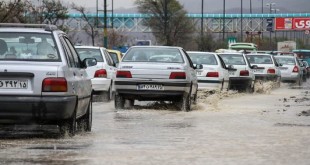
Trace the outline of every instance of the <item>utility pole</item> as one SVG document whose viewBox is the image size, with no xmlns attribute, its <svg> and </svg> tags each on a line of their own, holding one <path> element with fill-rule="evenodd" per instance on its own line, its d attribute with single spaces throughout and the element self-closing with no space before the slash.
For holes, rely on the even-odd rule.
<svg viewBox="0 0 310 165">
<path fill-rule="evenodd" d="M 243 42 L 243 0 L 241 0 L 241 28 L 240 26 L 241 32 L 241 42 Z"/>
<path fill-rule="evenodd" d="M 170 40 L 168 35 L 167 32 L 167 21 L 168 17 L 167 19 L 168 15 L 167 10 L 168 3 L 167 5 L 168 1 L 167 3 L 168 0 L 164 0 L 164 34 L 166 38 L 166 46 L 170 46 L 170 41 L 168 40 Z"/>
<path fill-rule="evenodd" d="M 223 43 L 225 40 L 225 16 L 226 10 L 225 12 L 226 8 L 225 10 L 226 6 L 226 0 L 223 0 Z"/>
<path fill-rule="evenodd" d="M 200 50 L 203 51 L 204 36 L 202 35 L 204 35 L 203 32 L 203 20 L 204 6 L 204 0 L 201 0 L 201 43 Z"/>
<path fill-rule="evenodd" d="M 104 47 L 107 48 L 108 48 L 107 32 L 107 0 L 104 0 Z"/>
</svg>

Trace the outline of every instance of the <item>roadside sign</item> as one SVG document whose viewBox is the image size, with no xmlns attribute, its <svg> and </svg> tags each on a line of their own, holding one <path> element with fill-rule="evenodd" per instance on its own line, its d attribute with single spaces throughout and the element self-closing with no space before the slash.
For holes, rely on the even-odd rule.
<svg viewBox="0 0 310 165">
<path fill-rule="evenodd" d="M 275 18 L 275 30 L 310 30 L 310 18 Z"/>
</svg>

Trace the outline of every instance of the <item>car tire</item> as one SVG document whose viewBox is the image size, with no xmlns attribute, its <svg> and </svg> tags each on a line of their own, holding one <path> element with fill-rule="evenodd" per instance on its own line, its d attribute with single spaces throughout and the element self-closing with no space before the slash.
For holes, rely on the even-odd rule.
<svg viewBox="0 0 310 165">
<path fill-rule="evenodd" d="M 128 106 L 128 109 L 132 109 L 134 106 L 135 100 L 133 99 L 129 99 L 128 102 L 127 106 L 128 104 L 127 108 Z"/>
<path fill-rule="evenodd" d="M 112 94 L 111 85 L 108 90 L 108 91 L 103 92 L 102 99 L 102 101 L 107 102 L 109 102 L 111 99 Z"/>
<path fill-rule="evenodd" d="M 117 94 L 116 96 L 115 94 L 114 102 L 115 108 L 116 110 L 123 109 L 124 109 L 125 101 L 125 100 L 122 96 Z"/>
<path fill-rule="evenodd" d="M 191 110 L 191 100 L 190 93 L 185 93 L 187 94 L 184 94 L 179 104 L 180 104 L 180 110 L 186 112 L 192 111 Z"/>
<path fill-rule="evenodd" d="M 85 115 L 80 119 L 78 120 L 77 125 L 78 129 L 81 130 L 83 129 L 85 132 L 91 132 L 92 124 L 92 99 L 90 99 L 87 111 Z"/>
<path fill-rule="evenodd" d="M 197 99 L 198 95 L 198 90 L 196 90 L 196 91 L 193 98 L 193 104 L 196 105 L 197 103 L 197 101 L 198 97 Z"/>
<path fill-rule="evenodd" d="M 76 112 L 75 110 L 71 118 L 64 121 L 59 124 L 59 129 L 61 137 L 65 137 L 67 134 L 69 137 L 73 137 L 75 135 L 76 131 Z"/>
</svg>

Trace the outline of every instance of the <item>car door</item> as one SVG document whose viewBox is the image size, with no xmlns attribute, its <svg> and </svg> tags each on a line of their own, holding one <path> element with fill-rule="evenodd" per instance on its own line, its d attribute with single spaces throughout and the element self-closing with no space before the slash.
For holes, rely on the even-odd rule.
<svg viewBox="0 0 310 165">
<path fill-rule="evenodd" d="M 91 83 L 89 79 L 87 78 L 87 74 L 85 70 L 82 66 L 81 62 L 72 44 L 69 39 L 65 36 L 64 37 L 63 35 L 61 40 L 65 50 L 67 56 L 71 64 L 69 71 L 71 76 L 70 77 L 70 83 L 75 86 L 74 87 L 74 92 L 77 96 L 78 103 L 77 104 L 77 116 L 81 116 L 85 114 L 87 109 L 88 103 L 90 98 L 91 88 Z"/>
<path fill-rule="evenodd" d="M 107 67 L 106 65 L 107 71 L 107 78 L 111 79 L 112 82 L 115 79 L 116 69 L 117 71 L 116 66 L 113 60 L 110 55 L 106 50 L 102 49 L 101 51 L 103 52 L 104 56 L 104 57 L 106 60 Z"/>
<path fill-rule="evenodd" d="M 182 49 L 183 52 L 186 58 L 185 59 L 187 65 L 188 65 L 187 69 L 188 68 L 186 72 L 189 73 L 190 73 L 190 80 L 192 83 L 192 93 L 194 92 L 195 94 L 198 89 L 198 82 L 195 68 L 190 58 L 186 52 L 186 51 Z"/>
</svg>

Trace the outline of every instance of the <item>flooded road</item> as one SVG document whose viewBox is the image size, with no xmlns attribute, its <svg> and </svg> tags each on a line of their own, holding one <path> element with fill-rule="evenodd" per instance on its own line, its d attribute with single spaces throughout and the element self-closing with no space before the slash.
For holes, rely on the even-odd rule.
<svg viewBox="0 0 310 165">
<path fill-rule="evenodd" d="M 129 110 L 115 111 L 113 102 L 106 103 L 98 102 L 94 103 L 93 128 L 91 133 L 79 133 L 72 138 L 59 138 L 52 133 L 57 133 L 56 127 L 40 128 L 48 131 L 49 137 L 39 131 L 30 131 L 17 127 L 17 131 L 9 131 L 2 129 L 0 133 L 0 164 L 64 164 L 110 164 L 114 165 L 161 164 L 173 165 L 188 164 L 202 165 L 209 164 L 234 164 L 238 165 L 259 164 L 292 164 L 305 165 L 310 163 L 310 120 L 309 116 L 310 106 L 310 86 L 307 82 L 301 87 L 284 84 L 279 88 L 253 94 L 239 93 L 232 91 L 220 93 L 214 93 L 200 92 L 198 104 L 192 112 L 180 112 L 172 105 L 160 103 L 153 103 L 146 105 L 142 103 L 137 103 L 134 109 Z"/>
</svg>

